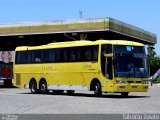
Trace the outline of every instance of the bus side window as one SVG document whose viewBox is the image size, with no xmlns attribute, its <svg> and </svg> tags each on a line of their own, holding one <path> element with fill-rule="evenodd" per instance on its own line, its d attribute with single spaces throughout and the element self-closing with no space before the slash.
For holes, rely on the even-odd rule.
<svg viewBox="0 0 160 120">
<path fill-rule="evenodd" d="M 77 61 L 81 61 L 81 55 L 80 50 L 81 52 L 80 47 L 78 47 L 76 53 L 77 51 Z"/>
<path fill-rule="evenodd" d="M 16 59 L 15 63 L 18 64 L 22 64 L 27 63 L 27 53 L 26 55 L 24 51 L 17 51 L 16 54 Z"/>
<path fill-rule="evenodd" d="M 34 61 L 35 63 L 39 63 L 42 62 L 42 50 L 37 50 L 39 51 L 34 51 L 34 55 L 35 53 L 34 57 Z"/>
<path fill-rule="evenodd" d="M 28 55 L 27 63 L 34 63 L 34 58 L 35 54 L 34 51 L 27 51 L 27 57 Z"/>
<path fill-rule="evenodd" d="M 50 63 L 51 62 L 55 62 L 55 50 L 53 49 L 49 49 L 47 50 L 43 50 L 43 61 L 42 59 L 43 63 L 47 62 Z"/>
<path fill-rule="evenodd" d="M 59 57 L 59 61 L 57 62 L 66 62 L 67 61 L 67 57 L 66 52 L 67 54 L 67 48 L 60 48 L 59 51 L 59 55 L 60 53 Z"/>
<path fill-rule="evenodd" d="M 70 55 L 69 55 L 70 57 L 70 61 L 75 61 L 76 59 L 76 58 L 73 48 L 70 50 Z"/>
<path fill-rule="evenodd" d="M 80 57 L 80 61 L 85 61 L 86 60 L 86 56 L 85 51 L 86 53 L 86 47 L 80 47 L 80 52 L 79 50 Z"/>
<path fill-rule="evenodd" d="M 74 47 L 70 48 L 70 60 L 73 61 L 79 61 L 79 54 L 78 56 L 79 52 L 79 48 L 77 47 Z"/>
<path fill-rule="evenodd" d="M 92 49 L 92 53 L 91 51 L 92 55 L 92 59 L 93 61 L 97 61 L 98 59 L 98 46 L 93 46 Z"/>
<path fill-rule="evenodd" d="M 66 47 L 63 51 L 63 61 L 66 62 L 68 61 L 68 57 L 67 52 L 68 54 L 68 49 Z"/>
<path fill-rule="evenodd" d="M 97 61 L 98 59 L 98 46 L 82 46 L 84 47 L 80 47 L 78 48 L 80 49 L 76 50 L 78 54 L 77 57 L 79 62 L 80 61 Z"/>
<path fill-rule="evenodd" d="M 61 49 L 55 49 L 55 57 L 56 55 L 55 60 L 56 62 L 60 62 L 60 53 Z"/>
</svg>

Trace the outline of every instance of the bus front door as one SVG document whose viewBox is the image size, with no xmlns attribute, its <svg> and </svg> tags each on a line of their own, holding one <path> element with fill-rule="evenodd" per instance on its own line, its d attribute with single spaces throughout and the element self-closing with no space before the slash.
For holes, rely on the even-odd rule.
<svg viewBox="0 0 160 120">
<path fill-rule="evenodd" d="M 113 78 L 113 69 L 112 65 L 113 67 L 113 62 L 112 57 L 113 59 L 113 54 L 108 54 L 104 55 L 106 56 L 105 71 L 105 74 L 108 79 L 112 80 Z"/>
</svg>

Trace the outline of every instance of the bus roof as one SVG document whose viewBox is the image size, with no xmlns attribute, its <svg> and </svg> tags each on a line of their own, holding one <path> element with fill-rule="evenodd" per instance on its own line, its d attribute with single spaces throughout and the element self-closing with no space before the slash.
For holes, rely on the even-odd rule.
<svg viewBox="0 0 160 120">
<path fill-rule="evenodd" d="M 16 48 L 16 52 L 17 51 L 34 50 L 43 49 L 58 48 L 68 47 L 81 46 L 95 45 L 102 44 L 107 44 L 122 45 L 127 45 L 140 46 L 144 46 L 144 44 L 136 42 L 123 40 L 103 40 L 91 41 L 85 40 L 81 40 L 79 41 L 75 41 L 65 42 L 61 42 L 51 43 L 46 45 L 36 46 L 21 46 Z"/>
</svg>

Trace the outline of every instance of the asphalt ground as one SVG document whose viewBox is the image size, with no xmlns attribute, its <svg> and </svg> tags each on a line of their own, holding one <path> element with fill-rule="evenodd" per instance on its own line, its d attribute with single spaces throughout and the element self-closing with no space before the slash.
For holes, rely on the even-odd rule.
<svg viewBox="0 0 160 120">
<path fill-rule="evenodd" d="M 51 92 L 48 94 L 31 94 L 29 89 L 10 88 L 1 87 L 0 90 L 0 114 L 160 114 L 160 87 L 159 85 L 149 86 L 149 91 L 146 93 L 130 93 L 128 97 L 126 98 L 122 98 L 120 94 L 106 93 L 101 97 L 94 97 L 93 92 L 76 91 L 74 95 L 68 95 L 66 92 L 62 94 L 56 95 Z"/>
</svg>

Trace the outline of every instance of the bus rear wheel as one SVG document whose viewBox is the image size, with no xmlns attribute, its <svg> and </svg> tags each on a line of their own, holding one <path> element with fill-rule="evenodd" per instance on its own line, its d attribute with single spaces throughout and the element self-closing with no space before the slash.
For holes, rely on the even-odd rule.
<svg viewBox="0 0 160 120">
<path fill-rule="evenodd" d="M 34 94 L 38 92 L 37 87 L 37 83 L 35 81 L 31 81 L 30 86 L 31 93 Z"/>
<path fill-rule="evenodd" d="M 101 96 L 102 95 L 101 86 L 99 82 L 96 82 L 94 85 L 94 93 L 96 97 Z"/>
<path fill-rule="evenodd" d="M 121 95 L 123 97 L 128 97 L 129 92 L 122 92 Z"/>
<path fill-rule="evenodd" d="M 46 81 L 41 81 L 39 85 L 40 92 L 43 94 L 48 93 L 47 85 Z"/>
</svg>

